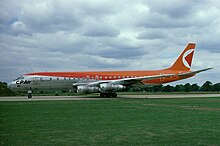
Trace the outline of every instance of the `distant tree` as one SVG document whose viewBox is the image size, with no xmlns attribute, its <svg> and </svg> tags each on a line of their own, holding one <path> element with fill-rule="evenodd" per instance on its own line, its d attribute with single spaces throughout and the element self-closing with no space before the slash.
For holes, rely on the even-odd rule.
<svg viewBox="0 0 220 146">
<path fill-rule="evenodd" d="M 141 86 L 143 87 L 139 87 L 129 88 L 132 89 L 133 92 L 141 92 L 145 91 L 146 92 L 150 92 L 149 88 L 151 87 L 148 86 Z"/>
<path fill-rule="evenodd" d="M 165 86 L 163 86 L 163 91 L 166 92 L 172 92 L 173 91 L 173 87 L 169 85 Z"/>
<path fill-rule="evenodd" d="M 208 81 L 207 81 L 202 85 L 201 90 L 202 91 L 211 91 L 212 89 L 212 82 Z"/>
<path fill-rule="evenodd" d="M 191 91 L 199 91 L 200 87 L 200 86 L 196 84 L 192 84 L 191 87 Z"/>
<path fill-rule="evenodd" d="M 149 86 L 148 89 L 149 92 L 155 92 L 153 90 L 153 86 Z"/>
<path fill-rule="evenodd" d="M 18 94 L 7 87 L 7 83 L 3 82 L 0 82 L 0 96 L 14 96 Z"/>
<path fill-rule="evenodd" d="M 191 85 L 188 83 L 187 82 L 184 86 L 184 91 L 186 92 L 190 92 L 191 90 Z"/>
<path fill-rule="evenodd" d="M 6 86 L 7 86 L 7 83 L 5 82 L 1 82 Z"/>
<path fill-rule="evenodd" d="M 220 91 L 220 83 L 217 83 L 213 85 L 211 89 L 213 91 Z"/>
<path fill-rule="evenodd" d="M 153 86 L 153 92 L 161 92 L 162 90 L 163 85 L 157 85 Z"/>
<path fill-rule="evenodd" d="M 146 87 L 139 88 L 139 91 L 143 91 L 150 92 L 149 88 L 151 87 L 148 86 L 144 86 Z"/>
<path fill-rule="evenodd" d="M 174 91 L 179 92 L 180 92 L 180 85 L 176 85 L 174 88 Z"/>
<path fill-rule="evenodd" d="M 181 83 L 180 85 L 176 85 L 174 88 L 174 91 L 179 92 L 183 92 L 184 91 L 184 87 Z"/>
<path fill-rule="evenodd" d="M 134 92 L 141 92 L 143 89 L 144 91 L 144 89 L 136 87 L 137 88 L 132 88 Z"/>
</svg>

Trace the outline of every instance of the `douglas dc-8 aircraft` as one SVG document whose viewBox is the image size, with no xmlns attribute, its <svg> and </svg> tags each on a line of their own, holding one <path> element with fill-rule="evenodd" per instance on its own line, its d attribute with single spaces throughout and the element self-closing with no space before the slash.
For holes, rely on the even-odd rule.
<svg viewBox="0 0 220 146">
<path fill-rule="evenodd" d="M 157 85 L 167 83 L 184 79 L 191 77 L 201 72 L 211 69 L 212 68 L 208 68 L 195 71 L 190 70 L 194 53 L 195 45 L 194 43 L 189 43 L 184 50 L 171 67 L 165 69 L 159 70 L 153 70 L 131 71 L 99 71 L 93 72 L 95 71 L 85 72 L 38 72 L 25 74 L 11 82 L 7 85 L 12 89 L 21 90 L 27 90 L 31 88 L 32 90 L 39 89 L 75 89 L 79 93 L 100 93 L 100 97 L 117 97 L 116 92 L 121 91 L 126 88 L 131 87 L 145 85 Z"/>
</svg>

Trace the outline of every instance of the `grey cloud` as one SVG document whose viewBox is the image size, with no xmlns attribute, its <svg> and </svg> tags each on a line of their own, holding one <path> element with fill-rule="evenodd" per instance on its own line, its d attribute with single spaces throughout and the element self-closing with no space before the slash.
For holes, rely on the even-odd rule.
<svg viewBox="0 0 220 146">
<path fill-rule="evenodd" d="M 157 30 L 153 29 L 154 30 L 148 30 L 144 32 L 142 32 L 136 37 L 139 39 L 160 39 L 164 38 L 169 34 L 167 34 L 161 30 Z"/>
<path fill-rule="evenodd" d="M 220 42 L 214 42 L 211 40 L 206 42 L 201 42 L 201 44 L 198 44 L 197 47 L 201 49 L 208 50 L 215 53 L 220 53 Z M 219 58 L 220 60 L 220 57 Z"/>
<path fill-rule="evenodd" d="M 168 17 L 165 15 L 157 13 L 151 13 L 148 15 L 144 16 L 144 17 L 139 19 L 136 23 L 137 26 L 140 27 L 142 26 L 148 28 L 164 28 L 168 29 L 173 28 L 185 28 L 194 26 L 194 23 L 186 19 L 175 19 Z"/>
<path fill-rule="evenodd" d="M 170 0 L 169 2 L 161 0 L 157 0 L 155 1 L 148 1 L 147 5 L 148 4 L 152 13 L 156 13 L 154 12 L 164 15 L 166 15 L 173 18 L 179 18 L 184 17 L 188 15 L 194 11 L 194 7 L 196 6 L 198 2 L 194 1 L 186 0 L 187 1 L 182 1 Z M 201 0 L 200 3 L 202 2 Z"/>
<path fill-rule="evenodd" d="M 145 52 L 144 46 L 142 44 L 136 43 L 134 45 L 134 42 L 130 41 L 127 39 L 121 39 L 117 38 L 119 39 L 107 39 L 102 41 L 103 46 L 102 44 L 102 46 L 99 47 L 103 48 L 105 44 L 105 48 L 98 51 L 97 50 L 98 55 L 102 56 L 103 57 L 111 58 L 124 59 L 128 58 L 131 59 L 141 57 Z"/>
<path fill-rule="evenodd" d="M 87 27 L 91 21 L 87 20 L 93 19 L 100 23 L 105 20 L 103 20 L 105 16 L 112 15 L 117 12 L 116 9 L 115 4 L 113 3 L 99 1 L 95 2 L 87 1 L 71 1 L 71 0 L 63 2 L 59 1 L 54 1 L 40 1 L 34 2 L 36 1 L 23 2 L 23 5 L 18 3 L 19 7 L 16 7 L 17 12 L 18 13 L 14 14 L 16 18 L 26 24 L 26 27 L 34 32 L 40 32 L 40 33 L 60 31 L 80 31 L 84 24 L 88 23 Z M 8 6 L 13 8 L 15 7 L 8 4 Z M 103 28 L 101 32 L 104 33 Z M 93 34 L 96 32 L 90 32 Z M 10 15 L 9 13 L 5 15 Z M 9 18 L 12 19 L 14 18 Z M 107 30 L 109 29 L 104 29 Z"/>
<path fill-rule="evenodd" d="M 8 81 L 23 73 L 35 71 L 58 71 L 91 70 L 100 70 L 105 69 L 109 70 L 116 69 L 152 69 L 170 65 L 170 62 L 176 59 L 178 51 L 189 42 L 197 42 L 198 51 L 205 52 L 195 59 L 194 66 L 200 69 L 214 64 L 214 67 L 220 68 L 216 61 L 219 55 L 219 42 L 220 28 L 219 9 L 220 5 L 219 1 L 215 0 L 208 1 L 204 0 L 200 1 L 173 1 L 175 0 L 168 1 L 154 0 L 144 1 L 140 0 L 134 1 L 126 1 L 128 0 L 116 1 L 101 0 L 93 1 L 87 0 L 83 1 L 77 0 L 67 0 L 63 1 L 55 0 L 48 0 L 30 1 L 20 0 L 16 1 L 10 0 L 3 0 L 0 5 L 0 80 L 4 81 Z M 218 70 L 212 74 L 220 74 Z M 206 58 L 207 54 L 214 57 Z"/>
<path fill-rule="evenodd" d="M 112 28 L 109 26 L 103 26 L 103 24 L 99 24 L 99 26 L 95 25 L 94 25 L 87 27 L 84 34 L 87 36 L 100 37 L 106 36 L 110 37 L 114 37 L 118 35 L 119 35 L 120 31 L 116 29 Z"/>
<path fill-rule="evenodd" d="M 141 57 L 143 55 L 143 51 L 139 50 L 141 49 L 131 48 L 127 48 L 126 50 L 118 49 L 113 49 L 105 51 L 100 52 L 99 55 L 103 57 L 112 58 L 123 59 L 121 58 L 127 59 L 131 59 Z"/>
<path fill-rule="evenodd" d="M 91 37 L 89 36 L 94 37 L 106 37 L 104 36 L 110 37 L 114 37 L 120 34 L 119 28 L 118 30 L 116 27 L 114 27 L 112 23 L 107 20 L 107 18 L 105 19 L 96 19 L 86 18 L 88 19 L 84 19 L 84 24 L 80 29 L 81 33 L 85 35 Z"/>
<path fill-rule="evenodd" d="M 212 5 L 206 1 L 200 1 L 199 3 L 196 1 L 175 1 L 171 0 L 170 2 L 160 1 L 161 0 L 153 2 L 148 2 L 149 12 L 144 15 L 141 15 L 137 20 L 135 24 L 140 27 L 151 28 L 162 28 L 167 29 L 180 28 L 187 29 L 191 27 L 198 28 L 206 27 L 206 26 L 211 24 L 212 23 L 216 20 L 216 15 L 218 12 L 218 8 L 220 5 L 220 3 L 215 1 L 216 5 Z"/>
<path fill-rule="evenodd" d="M 83 60 L 78 63 L 83 66 L 87 66 L 89 68 L 97 69 L 102 70 L 111 68 L 113 69 L 117 69 L 119 68 L 129 66 L 126 63 L 120 60 L 113 58 L 108 58 L 102 57 L 95 55 L 78 55 L 79 59 L 86 56 L 87 60 Z"/>
</svg>

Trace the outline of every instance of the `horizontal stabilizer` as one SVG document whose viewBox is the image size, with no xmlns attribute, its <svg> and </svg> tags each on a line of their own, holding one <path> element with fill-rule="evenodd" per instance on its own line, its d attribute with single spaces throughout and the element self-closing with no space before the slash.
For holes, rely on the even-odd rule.
<svg viewBox="0 0 220 146">
<path fill-rule="evenodd" d="M 212 69 L 214 68 L 205 68 L 207 69 L 203 69 L 195 71 L 187 72 L 178 74 L 178 76 L 185 76 L 194 75 L 198 73 Z"/>
</svg>

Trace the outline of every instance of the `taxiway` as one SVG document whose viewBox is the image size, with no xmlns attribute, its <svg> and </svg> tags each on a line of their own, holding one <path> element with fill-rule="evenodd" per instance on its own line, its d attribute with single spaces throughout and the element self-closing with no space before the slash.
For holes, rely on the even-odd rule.
<svg viewBox="0 0 220 146">
<path fill-rule="evenodd" d="M 137 98 L 143 99 L 144 98 L 197 98 L 201 97 L 205 98 L 212 97 L 220 97 L 220 94 L 170 94 L 168 95 L 118 95 L 118 97 L 116 98 L 101 98 L 97 95 L 89 96 L 34 96 L 30 99 L 29 100 L 26 96 L 22 96 L 4 97 L 0 97 L 0 102 L 3 101 L 34 101 L 51 100 L 113 100 L 119 98 L 130 98 L 130 99 L 134 98 L 138 99 Z"/>
</svg>

